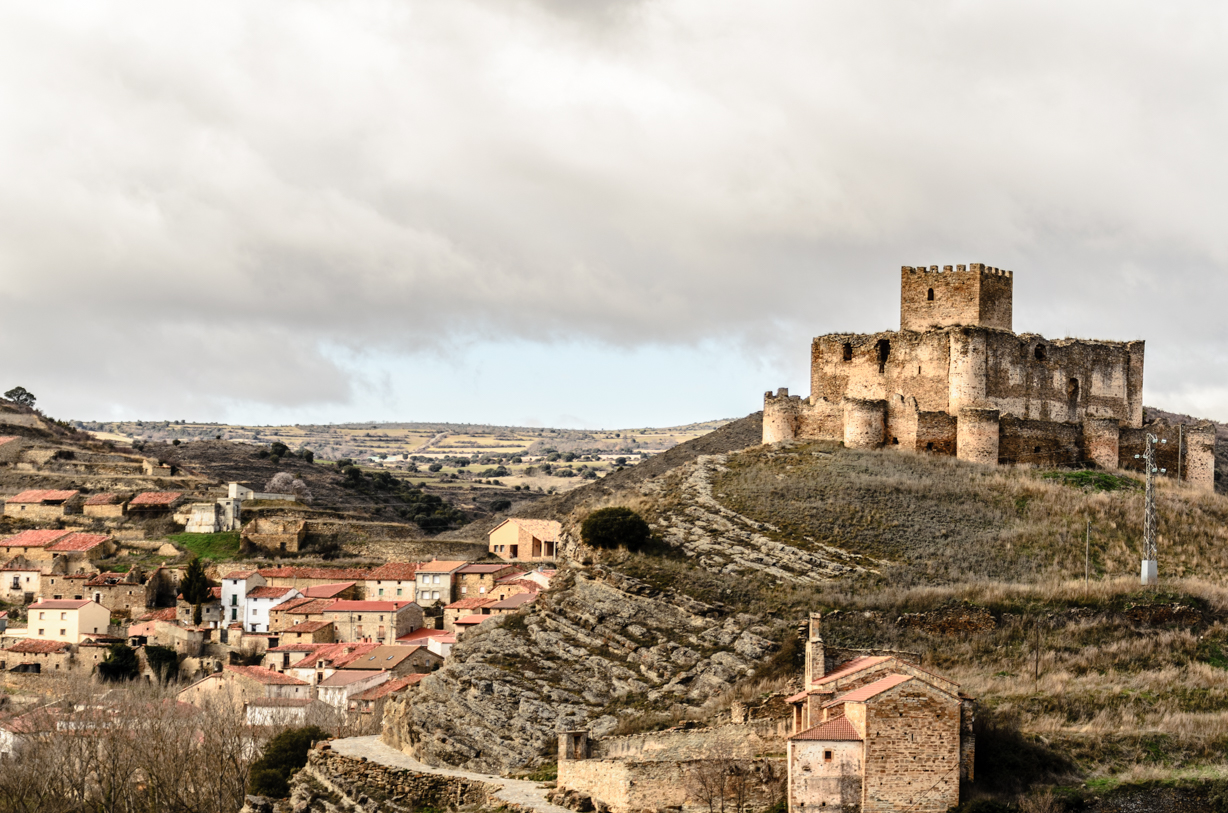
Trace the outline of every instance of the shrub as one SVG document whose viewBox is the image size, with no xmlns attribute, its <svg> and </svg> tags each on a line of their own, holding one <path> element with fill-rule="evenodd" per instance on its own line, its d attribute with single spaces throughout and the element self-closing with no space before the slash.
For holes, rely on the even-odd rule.
<svg viewBox="0 0 1228 813">
<path fill-rule="evenodd" d="M 146 657 L 151 668 L 161 683 L 166 684 L 178 677 L 179 665 L 177 653 L 172 647 L 153 645 L 146 645 L 145 650 Z"/>
<path fill-rule="evenodd" d="M 117 643 L 110 646 L 108 657 L 98 664 L 97 669 L 101 679 L 105 682 L 118 682 L 134 680 L 139 676 L 140 668 L 136 653 L 132 648 L 122 643 Z"/>
<path fill-rule="evenodd" d="M 435 462 L 437 463 L 431 463 L 428 467 L 428 471 L 433 472 L 438 472 L 442 470 L 443 466 L 441 463 Z"/>
<path fill-rule="evenodd" d="M 508 510 L 512 504 L 510 500 L 506 499 L 500 499 L 492 502 L 491 505 L 491 510 L 494 512 L 499 512 Z"/>
<path fill-rule="evenodd" d="M 651 535 L 649 525 L 636 513 L 627 507 L 611 507 L 596 510 L 586 518 L 581 527 L 581 536 L 584 543 L 594 547 L 605 548 L 623 547 L 633 551 L 639 550 L 649 542 Z"/>
<path fill-rule="evenodd" d="M 283 799 L 289 795 L 289 780 L 293 774 L 306 765 L 308 752 L 315 742 L 328 739 L 330 735 L 315 725 L 286 731 L 272 738 L 266 746 L 262 755 L 251 766 L 249 787 L 251 794 Z"/>
</svg>

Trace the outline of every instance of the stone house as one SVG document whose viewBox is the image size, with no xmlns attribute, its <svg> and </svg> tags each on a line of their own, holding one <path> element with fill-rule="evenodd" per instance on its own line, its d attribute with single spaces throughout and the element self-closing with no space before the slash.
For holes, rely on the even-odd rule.
<svg viewBox="0 0 1228 813">
<path fill-rule="evenodd" d="M 352 714 L 367 715 L 376 720 L 382 719 L 384 706 L 389 699 L 401 694 L 417 684 L 428 675 L 422 674 L 409 674 L 401 677 L 394 678 L 350 697 L 349 702 L 349 710 Z"/>
<path fill-rule="evenodd" d="M 17 642 L 0 651 L 0 669 L 10 672 L 43 673 L 72 671 L 74 664 L 74 648 L 69 642 L 28 638 Z"/>
<path fill-rule="evenodd" d="M 280 630 L 279 641 L 281 645 L 313 644 L 320 643 L 334 643 L 336 639 L 335 625 L 329 621 L 308 621 Z"/>
<path fill-rule="evenodd" d="M 451 649 L 457 642 L 457 638 L 454 632 L 433 629 L 421 628 L 407 635 L 398 638 L 397 644 L 403 646 L 424 646 L 430 651 L 438 655 L 445 661 L 450 654 Z"/>
<path fill-rule="evenodd" d="M 117 519 L 126 516 L 127 510 L 127 501 L 116 494 L 107 492 L 91 495 L 85 499 L 82 506 L 83 515 L 90 517 L 109 519 Z"/>
<path fill-rule="evenodd" d="M 201 626 L 213 629 L 220 628 L 224 624 L 225 614 L 221 603 L 222 590 L 220 586 L 210 587 L 209 600 L 201 603 Z M 194 626 L 194 605 L 184 600 L 181 594 L 176 596 L 176 619 L 181 626 Z M 152 578 L 150 582 L 152 590 Z"/>
<path fill-rule="evenodd" d="M 209 534 L 216 533 L 222 530 L 223 518 L 223 508 L 218 502 L 210 503 L 194 503 L 188 506 L 185 527 L 185 533 L 200 533 Z"/>
<path fill-rule="evenodd" d="M 532 603 L 536 598 L 537 593 L 525 592 L 511 595 L 490 605 L 482 610 L 494 616 L 509 614 L 516 612 L 521 608 Z"/>
<path fill-rule="evenodd" d="M 24 491 L 6 500 L 4 510 L 5 516 L 35 520 L 52 520 L 75 514 L 81 513 L 83 500 L 78 490 L 35 490 Z"/>
<path fill-rule="evenodd" d="M 322 702 L 342 711 L 348 710 L 350 698 L 390 679 L 392 673 L 385 671 L 357 670 L 337 670 L 330 676 L 316 684 L 316 696 Z"/>
<path fill-rule="evenodd" d="M 536 581 L 525 578 L 515 577 L 500 579 L 491 590 L 490 597 L 498 600 L 502 600 L 518 594 L 529 593 L 536 595 L 544 588 Z"/>
<path fill-rule="evenodd" d="M 41 589 L 37 599 L 42 600 L 46 599 L 57 600 L 82 600 L 86 598 L 84 583 L 92 577 L 93 573 L 66 573 L 61 569 L 53 568 L 50 573 L 44 573 L 41 582 Z M 54 564 L 62 564 L 61 560 Z"/>
<path fill-rule="evenodd" d="M 443 664 L 443 658 L 429 650 L 424 646 L 380 646 L 357 657 L 340 667 L 344 670 L 376 670 L 389 672 L 398 677 L 413 673 L 428 673 L 437 669 Z"/>
<path fill-rule="evenodd" d="M 198 657 L 202 652 L 206 637 L 206 630 L 181 626 L 175 620 L 156 619 L 132 625 L 127 628 L 126 633 L 129 645 L 136 648 L 151 644 L 172 648 L 179 654 L 189 657 Z"/>
<path fill-rule="evenodd" d="M 341 582 L 333 584 L 314 585 L 302 588 L 298 588 L 303 597 L 313 599 L 350 600 L 358 600 L 361 592 L 356 582 Z"/>
<path fill-rule="evenodd" d="M 32 602 L 40 590 L 42 571 L 40 567 L 22 557 L 15 557 L 0 569 L 0 597 L 8 602 L 22 605 Z"/>
<path fill-rule="evenodd" d="M 226 665 L 222 671 L 208 676 L 178 692 L 178 700 L 199 705 L 211 697 L 231 696 L 246 702 L 257 698 L 312 699 L 312 688 L 309 684 L 290 675 L 256 666 L 238 666 Z"/>
<path fill-rule="evenodd" d="M 372 570 L 365 580 L 365 597 L 373 599 L 395 599 L 414 600 L 415 596 L 416 573 L 419 566 L 415 563 L 406 563 L 390 562 Z"/>
<path fill-rule="evenodd" d="M 320 721 L 335 710 L 313 698 L 252 698 L 245 703 L 245 723 L 252 727 L 270 727 L 277 728 L 306 726 L 315 721 Z"/>
<path fill-rule="evenodd" d="M 142 462 L 142 473 L 147 476 L 170 477 L 175 473 L 173 467 L 160 461 L 151 459 L 144 459 Z"/>
<path fill-rule="evenodd" d="M 345 665 L 361 657 L 381 645 L 375 644 L 333 643 L 329 644 L 294 644 L 275 647 L 267 651 L 262 662 L 266 667 L 290 674 L 312 685 L 316 685 Z"/>
<path fill-rule="evenodd" d="M 492 530 L 488 537 L 488 551 L 507 561 L 551 561 L 555 558 L 562 529 L 560 522 L 549 520 L 537 520 L 514 518 L 509 518 Z"/>
<path fill-rule="evenodd" d="M 131 499 L 128 505 L 128 513 L 133 516 L 144 517 L 150 517 L 170 514 L 184 502 L 184 496 L 182 492 L 145 492 L 137 495 Z"/>
<path fill-rule="evenodd" d="M 520 573 L 520 569 L 511 564 L 469 564 L 459 570 L 456 576 L 460 599 L 469 597 L 484 596 L 490 593 L 500 579 L 507 578 Z"/>
<path fill-rule="evenodd" d="M 116 547 L 110 536 L 102 534 L 80 533 L 71 533 L 46 546 L 44 550 L 55 558 L 64 558 L 70 569 L 87 564 L 92 565 L 93 561 L 112 555 L 115 551 Z"/>
<path fill-rule="evenodd" d="M 450 632 L 454 632 L 456 628 L 456 620 L 470 616 L 481 616 L 489 613 L 488 611 L 484 613 L 482 608 L 487 608 L 498 601 L 494 597 L 474 596 L 465 598 L 447 605 L 443 609 L 443 630 Z"/>
<path fill-rule="evenodd" d="M 265 568 L 257 571 L 269 586 L 294 587 L 302 592 L 306 588 L 343 582 L 353 582 L 363 585 L 371 572 L 365 569 L 353 568 L 302 567 L 286 566 L 275 568 Z"/>
<path fill-rule="evenodd" d="M 456 601 L 456 577 L 458 572 L 469 563 L 462 561 L 443 561 L 435 560 L 419 566 L 416 575 L 416 601 L 421 607 L 432 606 L 441 602 L 445 605 Z"/>
<path fill-rule="evenodd" d="M 71 531 L 59 529 L 40 529 L 38 530 L 27 530 L 0 540 L 0 549 L 6 556 L 20 556 L 33 562 L 46 563 L 54 559 L 54 554 L 45 550 L 50 544 L 69 535 Z"/>
<path fill-rule="evenodd" d="M 92 600 L 45 600 L 31 604 L 28 609 L 28 637 L 77 644 L 87 633 L 106 634 L 110 620 L 110 611 Z"/>
<path fill-rule="evenodd" d="M 894 655 L 861 655 L 828 670 L 828 657 L 820 633 L 820 615 L 810 615 L 803 691 L 788 700 L 794 707 L 794 732 L 788 742 L 788 800 L 791 813 L 843 805 L 855 801 L 865 813 L 893 813 L 900 810 L 941 813 L 959 804 L 960 782 L 974 780 L 973 701 L 960 693 L 958 685 Z"/>
<path fill-rule="evenodd" d="M 332 623 L 324 615 L 324 610 L 335 602 L 330 599 L 313 599 L 305 597 L 301 597 L 284 602 L 271 608 L 269 613 L 270 632 L 281 632 L 308 622 Z"/>
<path fill-rule="evenodd" d="M 147 580 L 139 567 L 134 567 L 126 573 L 106 572 L 97 573 L 84 582 L 84 589 L 93 601 L 107 608 L 113 616 L 131 617 L 136 610 L 139 615 L 154 603 L 153 585 Z"/>
<path fill-rule="evenodd" d="M 336 628 L 338 641 L 347 642 L 369 642 L 395 644 L 398 637 L 409 633 L 423 625 L 423 615 L 421 607 L 410 601 L 337 601 L 324 608 L 323 615 L 325 619 L 333 622 Z"/>
<path fill-rule="evenodd" d="M 306 536 L 306 521 L 299 519 L 269 519 L 257 518 L 243 526 L 240 535 L 242 551 L 257 549 L 274 553 L 297 553 L 302 543 Z"/>
</svg>

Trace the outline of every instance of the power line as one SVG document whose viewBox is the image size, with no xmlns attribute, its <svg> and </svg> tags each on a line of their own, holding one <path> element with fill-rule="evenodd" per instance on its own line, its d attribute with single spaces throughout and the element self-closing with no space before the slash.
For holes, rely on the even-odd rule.
<svg viewBox="0 0 1228 813">
<path fill-rule="evenodd" d="M 1160 469 L 1155 466 L 1155 450 L 1153 446 L 1157 441 L 1162 444 L 1166 444 L 1167 440 L 1160 440 L 1148 431 L 1146 435 L 1146 446 L 1143 455 L 1135 455 L 1135 459 L 1144 459 L 1146 467 L 1146 477 L 1143 552 L 1141 566 L 1141 584 L 1146 585 L 1155 585 L 1158 581 L 1158 557 L 1156 541 L 1156 519 L 1154 481 L 1154 476 L 1157 472 L 1166 474 L 1166 469 Z"/>
</svg>

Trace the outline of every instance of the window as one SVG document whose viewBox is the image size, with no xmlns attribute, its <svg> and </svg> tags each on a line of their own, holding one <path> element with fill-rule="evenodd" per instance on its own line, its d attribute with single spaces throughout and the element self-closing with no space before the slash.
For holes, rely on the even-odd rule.
<svg viewBox="0 0 1228 813">
<path fill-rule="evenodd" d="M 399 597 L 402 596 L 402 589 L 398 587 L 396 591 L 396 595 Z"/>
<path fill-rule="evenodd" d="M 479 588 L 479 592 L 481 593 L 485 593 L 486 592 L 486 588 L 483 586 Z"/>
<path fill-rule="evenodd" d="M 231 619 L 232 621 L 237 620 L 237 609 L 232 609 Z"/>
<path fill-rule="evenodd" d="M 833 751 L 829 750 L 824 750 L 823 754 L 823 758 L 824 762 L 831 762 L 833 759 Z M 931 299 L 932 297 L 932 288 L 931 290 Z"/>
<path fill-rule="evenodd" d="M 39 614 L 39 620 L 44 620 L 45 618 L 45 612 L 40 611 Z"/>
<path fill-rule="evenodd" d="M 66 620 L 67 616 L 67 612 L 61 612 L 60 616 L 60 620 Z"/>
<path fill-rule="evenodd" d="M 61 628 L 59 632 L 60 636 L 66 636 L 66 629 Z"/>
<path fill-rule="evenodd" d="M 934 293 L 934 289 L 930 288 L 927 293 L 927 301 L 934 301 L 935 297 Z"/>
<path fill-rule="evenodd" d="M 439 584 L 440 582 L 440 576 L 436 574 L 433 578 L 433 584 Z"/>
<path fill-rule="evenodd" d="M 842 357 L 843 361 L 847 362 L 852 360 L 852 345 L 848 342 L 843 343 Z"/>
<path fill-rule="evenodd" d="M 877 354 L 879 365 L 879 372 L 882 373 L 885 371 L 885 365 L 889 357 L 890 351 L 890 341 L 885 339 L 877 341 Z"/>
<path fill-rule="evenodd" d="M 38 632 L 39 636 L 43 636 L 45 635 L 45 631 L 43 628 L 39 628 Z"/>
<path fill-rule="evenodd" d="M 1046 347 L 1042 344 L 1038 344 L 1034 351 L 1034 355 L 1035 359 L 1042 362 L 1046 360 Z"/>
<path fill-rule="evenodd" d="M 383 588 L 379 588 L 378 590 L 378 594 L 379 596 L 383 596 L 384 594 L 384 590 Z"/>
<path fill-rule="evenodd" d="M 440 595 L 438 591 L 434 591 L 431 597 L 434 599 L 439 599 Z"/>
<path fill-rule="evenodd" d="M 236 606 L 237 604 L 237 594 L 232 593 L 231 596 L 231 606 Z"/>
<path fill-rule="evenodd" d="M 462 585 L 460 591 L 462 595 L 463 595 L 467 593 L 467 587 L 468 586 Z"/>
</svg>

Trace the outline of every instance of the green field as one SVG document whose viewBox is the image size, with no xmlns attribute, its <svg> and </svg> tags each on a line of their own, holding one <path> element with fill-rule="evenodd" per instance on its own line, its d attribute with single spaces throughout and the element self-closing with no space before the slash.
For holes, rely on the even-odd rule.
<svg viewBox="0 0 1228 813">
<path fill-rule="evenodd" d="M 191 552 L 202 559 L 211 561 L 232 559 L 238 555 L 240 547 L 239 532 L 233 531 L 208 534 L 186 533 L 170 535 L 168 539 Z"/>
</svg>

